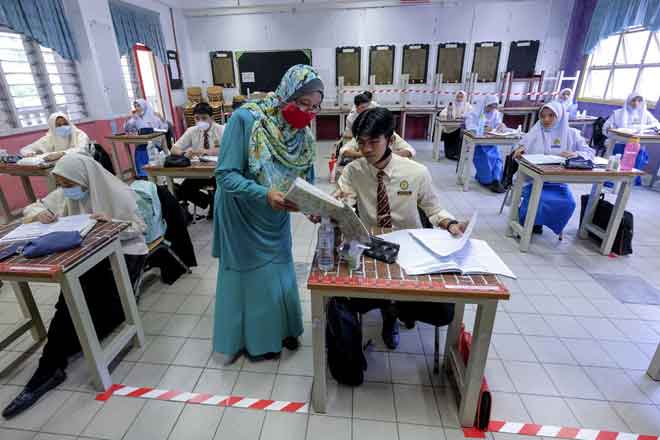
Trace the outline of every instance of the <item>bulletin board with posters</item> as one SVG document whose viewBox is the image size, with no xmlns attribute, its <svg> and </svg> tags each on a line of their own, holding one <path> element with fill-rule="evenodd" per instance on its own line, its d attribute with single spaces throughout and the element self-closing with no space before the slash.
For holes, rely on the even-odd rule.
<svg viewBox="0 0 660 440">
<path fill-rule="evenodd" d="M 231 88 L 235 87 L 235 82 L 234 61 L 232 51 L 215 51 L 210 53 L 210 59 L 212 71 L 213 85 L 220 86 L 227 88 Z"/>
<path fill-rule="evenodd" d="M 395 47 L 394 45 L 378 45 L 370 47 L 369 58 L 369 77 L 375 74 L 375 85 L 391 85 L 393 82 Z"/>
<path fill-rule="evenodd" d="M 438 50 L 436 68 L 436 74 L 442 74 L 442 83 L 461 83 L 463 79 L 463 69 L 465 54 L 466 44 L 457 42 L 450 42 L 446 43 L 439 43 Z"/>
<path fill-rule="evenodd" d="M 344 86 L 359 86 L 361 82 L 361 47 L 338 47 L 336 50 L 336 85 L 339 85 L 339 77 L 344 77 Z"/>
<path fill-rule="evenodd" d="M 413 44 L 411 45 L 404 45 L 403 50 L 402 74 L 406 74 L 409 75 L 409 84 L 422 84 L 426 83 L 428 70 L 429 46 L 428 44 Z"/>
<path fill-rule="evenodd" d="M 474 47 L 474 54 L 472 68 L 472 72 L 476 72 L 478 74 L 477 81 L 481 83 L 486 82 L 496 82 L 497 78 L 498 68 L 501 50 L 501 42 L 477 42 Z"/>
</svg>

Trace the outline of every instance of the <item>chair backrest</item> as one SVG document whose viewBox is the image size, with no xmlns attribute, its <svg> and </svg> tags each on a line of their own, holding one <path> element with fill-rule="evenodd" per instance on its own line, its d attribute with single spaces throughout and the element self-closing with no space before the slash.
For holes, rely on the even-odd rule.
<svg viewBox="0 0 660 440">
<path fill-rule="evenodd" d="M 223 88 L 219 86 L 211 86 L 207 88 L 207 95 L 210 103 L 211 102 L 222 102 L 224 101 L 223 94 Z"/>
</svg>

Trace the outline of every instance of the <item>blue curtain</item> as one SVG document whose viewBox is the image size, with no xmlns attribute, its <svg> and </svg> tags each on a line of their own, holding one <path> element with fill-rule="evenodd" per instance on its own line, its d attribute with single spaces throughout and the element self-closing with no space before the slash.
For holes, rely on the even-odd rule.
<svg viewBox="0 0 660 440">
<path fill-rule="evenodd" d="M 599 0 L 594 11 L 589 29 L 585 40 L 584 53 L 589 55 L 595 48 L 599 41 L 624 30 L 629 27 L 634 26 L 643 26 L 652 31 L 660 30 L 660 0 Z"/>
<path fill-rule="evenodd" d="M 146 45 L 165 65 L 167 61 L 166 49 L 160 23 L 160 17 L 158 13 L 151 11 L 115 0 L 111 0 L 109 4 L 120 54 L 124 55 L 130 52 L 136 43 L 140 43 Z"/>
<path fill-rule="evenodd" d="M 71 60 L 79 60 L 79 54 L 65 16 L 61 0 L 1 0 L 0 5 L 0 24 L 35 40 L 41 45 L 54 50 L 63 58 Z"/>
</svg>

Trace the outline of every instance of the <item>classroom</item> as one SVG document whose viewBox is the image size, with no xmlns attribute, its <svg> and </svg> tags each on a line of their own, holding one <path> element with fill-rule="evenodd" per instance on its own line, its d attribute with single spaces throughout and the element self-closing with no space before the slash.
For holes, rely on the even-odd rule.
<svg viewBox="0 0 660 440">
<path fill-rule="evenodd" d="M 0 0 L 0 440 L 444 440 L 483 439 L 660 440 L 660 0 Z"/>
</svg>

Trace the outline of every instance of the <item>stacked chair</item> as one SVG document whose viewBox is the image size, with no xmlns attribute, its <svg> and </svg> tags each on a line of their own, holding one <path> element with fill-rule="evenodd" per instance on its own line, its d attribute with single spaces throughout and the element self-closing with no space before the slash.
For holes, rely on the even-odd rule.
<svg viewBox="0 0 660 440">
<path fill-rule="evenodd" d="M 219 86 L 210 86 L 207 89 L 208 104 L 209 103 L 211 107 L 213 112 L 212 116 L 215 122 L 219 124 L 224 124 L 224 115 L 223 104 L 224 106 L 223 88 Z"/>
<path fill-rule="evenodd" d="M 203 101 L 202 96 L 202 91 L 201 87 L 187 87 L 187 100 L 186 104 L 184 108 L 184 116 L 186 127 L 190 127 L 195 125 L 193 113 L 194 106 L 199 103 Z"/>
</svg>

